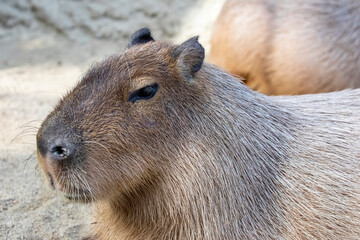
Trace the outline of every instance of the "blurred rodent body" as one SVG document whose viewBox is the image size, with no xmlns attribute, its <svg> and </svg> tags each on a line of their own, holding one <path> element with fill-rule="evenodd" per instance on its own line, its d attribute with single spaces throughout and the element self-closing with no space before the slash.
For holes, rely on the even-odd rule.
<svg viewBox="0 0 360 240">
<path fill-rule="evenodd" d="M 234 74 L 246 77 L 246 84 L 251 88 L 268 95 L 288 95 L 327 92 L 360 87 L 360 0 L 307 0 L 303 1 L 283 0 L 278 1 L 274 0 L 227 0 L 224 5 L 214 26 L 211 42 L 210 62 L 215 64 Z"/>
</svg>

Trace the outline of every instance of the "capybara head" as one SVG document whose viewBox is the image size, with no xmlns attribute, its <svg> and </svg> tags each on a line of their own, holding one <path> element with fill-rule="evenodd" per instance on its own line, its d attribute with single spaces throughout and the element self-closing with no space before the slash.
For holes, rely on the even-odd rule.
<svg viewBox="0 0 360 240">
<path fill-rule="evenodd" d="M 141 29 L 132 35 L 129 45 L 122 54 L 113 56 L 91 68 L 74 89 L 63 98 L 43 123 L 37 135 L 37 144 L 39 164 L 52 187 L 61 191 L 67 198 L 80 201 L 89 201 L 113 197 L 120 198 L 121 194 L 133 192 L 140 186 L 150 185 L 161 176 L 164 166 L 171 165 L 172 155 L 181 150 L 181 143 L 191 131 L 197 109 L 200 111 L 208 94 L 204 84 L 195 78 L 202 65 L 204 57 L 204 48 L 199 44 L 197 36 L 179 45 L 154 41 L 148 29 Z"/>
</svg>

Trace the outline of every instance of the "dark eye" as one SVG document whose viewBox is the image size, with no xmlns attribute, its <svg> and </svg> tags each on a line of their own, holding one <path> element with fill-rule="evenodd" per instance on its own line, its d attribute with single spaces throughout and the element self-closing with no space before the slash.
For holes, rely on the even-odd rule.
<svg viewBox="0 0 360 240">
<path fill-rule="evenodd" d="M 154 96 L 158 89 L 158 84 L 155 83 L 155 84 L 150 85 L 135 91 L 130 95 L 129 100 L 129 101 L 133 103 L 138 100 L 146 100 L 151 98 Z"/>
</svg>

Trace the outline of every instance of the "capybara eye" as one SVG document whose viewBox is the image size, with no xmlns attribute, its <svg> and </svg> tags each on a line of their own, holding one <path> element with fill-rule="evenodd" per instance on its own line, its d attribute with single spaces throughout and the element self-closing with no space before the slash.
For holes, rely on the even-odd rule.
<svg viewBox="0 0 360 240">
<path fill-rule="evenodd" d="M 154 96 L 158 89 L 158 85 L 156 82 L 155 84 L 149 85 L 140 89 L 135 91 L 130 95 L 129 100 L 130 101 L 133 103 L 138 100 L 142 100 L 142 99 L 146 100 L 151 98 Z"/>
</svg>

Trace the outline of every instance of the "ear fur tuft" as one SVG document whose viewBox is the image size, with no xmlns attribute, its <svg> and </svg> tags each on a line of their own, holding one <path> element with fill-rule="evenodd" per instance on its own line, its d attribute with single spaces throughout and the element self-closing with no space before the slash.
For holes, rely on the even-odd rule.
<svg viewBox="0 0 360 240">
<path fill-rule="evenodd" d="M 198 72 L 201 68 L 205 55 L 205 51 L 201 44 L 198 41 L 198 36 L 194 36 L 196 37 L 191 38 L 183 43 L 177 47 L 173 53 L 173 57 L 178 58 L 178 64 L 184 75 L 188 78 L 192 78 L 196 72 Z"/>
<path fill-rule="evenodd" d="M 129 48 L 135 45 L 148 43 L 148 42 L 152 41 L 156 41 L 152 38 L 150 30 L 147 28 L 142 28 L 133 33 L 133 34 L 130 39 L 129 43 L 127 47 Z"/>
</svg>

